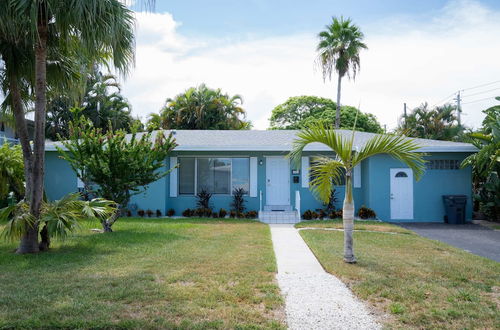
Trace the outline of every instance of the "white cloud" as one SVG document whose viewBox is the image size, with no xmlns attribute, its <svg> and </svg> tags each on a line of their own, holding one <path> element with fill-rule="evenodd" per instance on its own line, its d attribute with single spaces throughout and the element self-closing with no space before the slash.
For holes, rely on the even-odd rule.
<svg viewBox="0 0 500 330">
<path fill-rule="evenodd" d="M 199 40 L 182 36 L 176 29 L 179 25 L 169 13 L 137 13 L 137 41 L 136 68 L 124 84 L 124 93 L 132 103 L 135 114 L 145 118 L 149 113 L 158 111 L 167 97 L 171 97 L 190 87 L 205 82 L 208 86 L 220 88 L 231 94 L 241 94 L 244 98 L 244 106 L 256 129 L 265 129 L 268 125 L 268 118 L 274 106 L 295 95 L 317 95 L 335 98 L 336 85 L 332 82 L 323 83 L 321 73 L 314 69 L 316 35 L 312 33 L 241 41 L 221 40 Z M 405 101 L 411 108 L 426 100 L 433 104 L 456 90 L 500 79 L 500 45 L 496 42 L 500 28 L 500 12 L 491 11 L 476 2 L 460 1 L 452 2 L 434 17 L 419 21 L 403 20 L 394 18 L 369 26 L 362 26 L 369 49 L 361 54 L 361 71 L 354 83 L 344 79 L 342 100 L 344 104 L 361 105 L 362 110 L 374 113 L 383 124 L 394 127 Z M 464 123 L 478 127 L 482 118 L 480 110 L 494 102 L 489 100 L 463 105 Z M 464 91 L 464 103 L 495 94 L 494 92 L 468 97 L 467 95 L 481 90 Z M 500 83 L 489 88 L 500 87 Z"/>
</svg>

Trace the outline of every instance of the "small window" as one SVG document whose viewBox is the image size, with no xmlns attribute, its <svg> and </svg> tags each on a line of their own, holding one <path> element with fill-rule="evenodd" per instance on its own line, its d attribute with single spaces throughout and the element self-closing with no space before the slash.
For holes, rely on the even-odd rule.
<svg viewBox="0 0 500 330">
<path fill-rule="evenodd" d="M 195 175 L 195 158 L 189 157 L 178 158 L 179 168 L 179 194 L 184 195 L 194 195 Z"/>
<path fill-rule="evenodd" d="M 456 170 L 460 169 L 460 161 L 458 160 L 429 160 L 426 165 L 428 170 Z"/>
<path fill-rule="evenodd" d="M 397 178 L 404 178 L 408 177 L 407 173 L 406 173 L 402 171 L 398 172 L 395 176 Z"/>
</svg>

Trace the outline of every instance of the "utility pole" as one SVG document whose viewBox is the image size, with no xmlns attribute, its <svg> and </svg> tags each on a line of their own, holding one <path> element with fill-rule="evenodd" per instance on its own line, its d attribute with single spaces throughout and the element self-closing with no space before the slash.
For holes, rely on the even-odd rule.
<svg viewBox="0 0 500 330">
<path fill-rule="evenodd" d="M 406 128 L 407 116 L 407 106 L 405 102 L 404 105 L 404 123 L 403 128 L 406 129 L 407 127 Z"/>
<path fill-rule="evenodd" d="M 457 121 L 459 126 L 461 126 L 461 111 L 462 113 L 461 106 L 461 96 L 460 92 L 462 92 L 459 90 L 455 99 L 457 106 L 456 104 L 457 117 Z"/>
</svg>

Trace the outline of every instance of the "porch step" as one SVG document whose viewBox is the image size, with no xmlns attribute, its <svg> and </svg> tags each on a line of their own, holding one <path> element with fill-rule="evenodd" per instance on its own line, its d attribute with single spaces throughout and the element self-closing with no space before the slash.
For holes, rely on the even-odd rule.
<svg viewBox="0 0 500 330">
<path fill-rule="evenodd" d="M 296 223 L 300 222 L 300 218 L 298 216 L 297 211 L 260 211 L 259 214 L 259 219 L 261 222 L 268 223 L 274 223 L 272 224 L 281 223 Z"/>
<path fill-rule="evenodd" d="M 292 209 L 291 205 L 265 205 L 264 207 L 264 211 L 292 211 Z"/>
</svg>

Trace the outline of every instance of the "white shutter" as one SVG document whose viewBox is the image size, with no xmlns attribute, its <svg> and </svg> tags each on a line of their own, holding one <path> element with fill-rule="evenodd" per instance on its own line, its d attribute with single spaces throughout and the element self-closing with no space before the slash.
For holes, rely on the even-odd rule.
<svg viewBox="0 0 500 330">
<path fill-rule="evenodd" d="M 257 157 L 250 157 L 250 193 L 249 191 L 250 197 L 257 197 L 257 193 L 258 187 L 257 183 L 258 183 L 257 175 L 258 171 L 258 161 Z"/>
<path fill-rule="evenodd" d="M 170 157 L 170 168 L 173 169 L 170 173 L 170 197 L 177 197 L 178 191 L 178 169 L 174 167 L 178 166 L 177 165 L 177 157 Z"/>
<path fill-rule="evenodd" d="M 361 165 L 359 164 L 355 166 L 353 172 L 353 182 L 354 188 L 361 188 Z"/>
<path fill-rule="evenodd" d="M 309 157 L 302 157 L 301 161 L 302 185 L 303 188 L 309 188 L 309 168 L 310 166 L 309 161 Z"/>
</svg>

